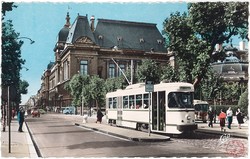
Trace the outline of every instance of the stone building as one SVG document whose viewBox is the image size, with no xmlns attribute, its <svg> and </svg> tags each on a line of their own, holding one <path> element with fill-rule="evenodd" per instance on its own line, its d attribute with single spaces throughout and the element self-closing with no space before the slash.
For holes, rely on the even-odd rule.
<svg viewBox="0 0 250 159">
<path fill-rule="evenodd" d="M 40 90 L 38 91 L 39 95 L 38 105 L 51 107 L 54 106 L 66 106 L 71 105 L 72 99 L 68 91 L 64 90 L 64 86 L 75 74 L 90 75 L 97 75 L 104 79 L 116 77 L 121 75 L 120 69 L 124 71 L 131 67 L 134 74 L 143 59 L 151 59 L 156 61 L 161 66 L 172 60 L 171 64 L 173 65 L 173 55 L 167 52 L 164 46 L 164 39 L 155 24 L 149 23 L 134 22 L 117 20 L 103 19 L 97 19 L 97 24 L 95 27 L 95 17 L 92 15 L 89 22 L 88 15 L 84 16 L 78 15 L 74 22 L 70 24 L 69 12 L 66 17 L 66 22 L 64 26 L 58 33 L 58 39 L 55 45 L 54 51 L 55 57 L 55 62 L 50 62 L 47 68 L 44 72 L 41 79 L 42 83 Z"/>
</svg>

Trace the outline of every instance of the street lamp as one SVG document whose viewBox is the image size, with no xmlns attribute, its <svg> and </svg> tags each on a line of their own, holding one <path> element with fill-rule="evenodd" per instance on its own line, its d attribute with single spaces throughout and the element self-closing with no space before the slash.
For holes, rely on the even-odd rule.
<svg viewBox="0 0 250 159">
<path fill-rule="evenodd" d="M 26 39 L 30 40 L 30 44 L 32 44 L 36 42 L 30 38 L 26 37 L 19 37 L 16 39 Z"/>
</svg>

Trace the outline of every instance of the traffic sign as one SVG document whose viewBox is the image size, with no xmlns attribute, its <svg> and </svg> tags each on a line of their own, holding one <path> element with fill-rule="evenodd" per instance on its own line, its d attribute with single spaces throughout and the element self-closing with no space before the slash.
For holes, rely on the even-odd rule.
<svg viewBox="0 0 250 159">
<path fill-rule="evenodd" d="M 145 87 L 145 91 L 148 92 L 153 92 L 154 90 L 154 86 L 152 81 L 146 81 Z"/>
</svg>

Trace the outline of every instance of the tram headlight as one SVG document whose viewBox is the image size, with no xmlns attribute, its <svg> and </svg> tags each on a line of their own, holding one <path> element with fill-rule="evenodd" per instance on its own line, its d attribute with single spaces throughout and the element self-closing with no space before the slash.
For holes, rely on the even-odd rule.
<svg viewBox="0 0 250 159">
<path fill-rule="evenodd" d="M 187 118 L 187 120 L 191 120 L 191 116 L 188 115 Z"/>
</svg>

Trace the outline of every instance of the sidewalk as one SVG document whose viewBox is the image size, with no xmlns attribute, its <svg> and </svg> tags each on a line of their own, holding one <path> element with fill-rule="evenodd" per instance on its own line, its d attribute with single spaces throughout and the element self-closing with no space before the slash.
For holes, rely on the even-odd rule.
<svg viewBox="0 0 250 159">
<path fill-rule="evenodd" d="M 8 127 L 6 127 L 6 132 L 1 132 L 1 157 L 26 158 L 38 158 L 36 151 L 25 123 L 23 126 L 23 131 L 25 132 L 19 133 L 18 130 L 18 123 L 16 119 L 13 119 L 11 123 L 11 153 L 9 153 L 9 136 Z M 101 132 L 119 137 L 134 141 L 147 141 L 151 142 L 158 141 L 167 141 L 171 138 L 164 135 L 155 134 L 151 133 L 150 135 L 146 132 L 138 131 L 131 129 L 118 127 L 109 125 L 105 123 L 105 118 L 103 118 L 103 124 L 95 123 L 96 118 L 93 116 L 88 118 L 88 123 L 83 123 L 83 117 L 78 115 L 73 116 L 64 116 L 73 119 L 75 125 L 84 127 L 92 130 Z M 234 122 L 231 129 L 226 128 L 226 133 L 228 133 L 231 137 L 235 136 L 236 137 L 248 138 L 248 122 L 243 124 L 241 129 L 239 129 L 237 123 Z M 201 132 L 212 133 L 220 135 L 225 133 L 220 131 L 219 123 L 214 124 L 213 128 L 207 126 L 208 123 L 197 123 L 199 128 L 195 131 Z"/>
<path fill-rule="evenodd" d="M 196 132 L 203 132 L 213 134 L 217 134 L 221 135 L 227 133 L 225 134 L 230 134 L 231 137 L 237 137 L 244 138 L 248 139 L 249 132 L 248 121 L 245 123 L 241 125 L 241 129 L 238 128 L 237 120 L 235 119 L 232 124 L 230 129 L 227 128 L 227 122 L 224 128 L 226 129 L 225 132 L 222 132 L 220 126 L 219 122 L 213 123 L 213 129 L 212 127 L 208 127 L 208 123 L 197 123 L 198 125 L 198 130 L 197 128 Z"/>
<path fill-rule="evenodd" d="M 25 132 L 21 132 L 21 133 L 17 131 L 19 126 L 19 125 L 16 119 L 12 119 L 11 126 L 11 134 L 10 132 L 11 143 L 10 152 L 12 153 L 9 153 L 9 131 L 8 133 L 9 128 L 7 125 L 6 130 L 5 132 L 1 132 L 1 158 L 13 157 L 16 158 L 38 158 L 36 151 L 33 144 L 29 133 L 25 123 L 23 125 L 23 131 Z"/>
</svg>

